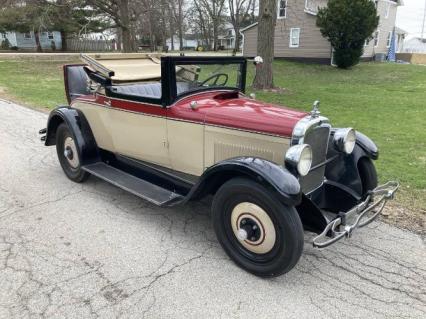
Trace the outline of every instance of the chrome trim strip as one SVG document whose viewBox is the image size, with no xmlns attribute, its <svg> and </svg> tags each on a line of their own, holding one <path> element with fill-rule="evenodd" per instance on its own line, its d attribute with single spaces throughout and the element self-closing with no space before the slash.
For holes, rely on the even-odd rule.
<svg viewBox="0 0 426 319">
<path fill-rule="evenodd" d="M 291 145 L 302 144 L 304 143 L 304 137 L 308 132 L 312 130 L 316 127 L 325 124 L 329 125 L 331 129 L 331 126 L 328 118 L 321 116 L 319 116 L 314 118 L 313 119 L 311 115 L 308 115 L 298 121 L 293 130 L 291 141 Z"/>
</svg>

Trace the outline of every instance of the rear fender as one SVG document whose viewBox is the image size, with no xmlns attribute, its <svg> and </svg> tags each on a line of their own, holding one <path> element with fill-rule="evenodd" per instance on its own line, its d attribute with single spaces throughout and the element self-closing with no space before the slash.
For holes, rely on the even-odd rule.
<svg viewBox="0 0 426 319">
<path fill-rule="evenodd" d="M 225 160 L 215 164 L 205 171 L 197 183 L 191 190 L 185 200 L 193 200 L 198 199 L 208 194 L 214 194 L 220 186 L 232 178 L 237 177 L 246 177 L 254 180 L 277 194 L 279 200 L 289 206 L 294 206 L 300 203 L 301 199 L 301 190 L 299 182 L 296 177 L 283 167 L 269 161 L 263 159 L 250 157 L 238 157 Z"/>
<path fill-rule="evenodd" d="M 51 111 L 48 119 L 47 126 L 45 145 L 48 146 L 56 144 L 56 133 L 58 126 L 62 123 L 66 123 L 76 143 L 78 153 L 81 160 L 81 164 L 84 165 L 95 162 L 100 160 L 98 148 L 89 124 L 84 115 L 80 110 L 74 109 L 67 106 L 61 106 Z"/>
</svg>

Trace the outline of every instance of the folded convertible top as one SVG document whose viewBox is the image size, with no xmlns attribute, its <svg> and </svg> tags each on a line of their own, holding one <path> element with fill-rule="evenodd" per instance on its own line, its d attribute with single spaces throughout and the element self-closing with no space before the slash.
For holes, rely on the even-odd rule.
<svg viewBox="0 0 426 319">
<path fill-rule="evenodd" d="M 81 60 L 87 64 L 88 64 L 89 68 L 116 83 L 133 82 L 138 81 L 157 80 L 161 79 L 161 54 L 153 54 L 133 53 L 131 54 L 99 54 L 87 55 L 81 54 Z"/>
</svg>

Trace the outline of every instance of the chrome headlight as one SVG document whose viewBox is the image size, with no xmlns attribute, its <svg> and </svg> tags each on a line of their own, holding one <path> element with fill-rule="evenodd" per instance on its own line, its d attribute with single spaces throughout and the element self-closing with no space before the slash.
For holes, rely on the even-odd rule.
<svg viewBox="0 0 426 319">
<path fill-rule="evenodd" d="M 303 144 L 299 145 L 295 145 L 289 148 L 286 153 L 285 158 L 285 165 L 290 171 L 297 172 L 300 176 L 304 176 L 308 174 L 310 170 L 312 162 L 312 152 L 311 147 L 307 144 Z"/>
<path fill-rule="evenodd" d="M 338 151 L 343 152 L 347 154 L 351 154 L 355 146 L 356 140 L 356 134 L 354 129 L 350 128 L 342 128 L 344 129 L 339 129 L 335 131 L 334 135 L 334 139 L 333 141 L 334 145 Z"/>
</svg>

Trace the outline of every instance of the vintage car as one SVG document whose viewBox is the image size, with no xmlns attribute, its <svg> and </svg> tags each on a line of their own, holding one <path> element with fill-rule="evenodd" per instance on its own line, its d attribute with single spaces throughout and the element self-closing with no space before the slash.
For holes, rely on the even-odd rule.
<svg viewBox="0 0 426 319">
<path fill-rule="evenodd" d="M 259 101 L 245 95 L 247 60 L 242 57 L 212 57 L 134 55 L 82 55 L 83 64 L 64 65 L 65 87 L 69 105 L 56 108 L 50 114 L 46 128 L 39 131 L 46 145 L 56 145 L 59 161 L 67 177 L 76 182 L 82 182 L 93 175 L 159 206 L 181 205 L 211 195 L 212 221 L 218 240 L 231 259 L 242 268 L 258 276 L 276 276 L 291 270 L 299 260 L 304 246 L 304 229 L 318 234 L 313 240 L 313 246 L 321 248 L 351 236 L 354 231 L 374 220 L 397 189 L 399 184 L 393 181 L 377 187 L 377 175 L 372 161 L 378 159 L 378 148 L 368 137 L 350 128 L 334 128 L 326 117 L 321 116 L 316 102 L 311 112 L 304 112 Z"/>
</svg>

